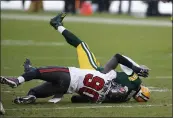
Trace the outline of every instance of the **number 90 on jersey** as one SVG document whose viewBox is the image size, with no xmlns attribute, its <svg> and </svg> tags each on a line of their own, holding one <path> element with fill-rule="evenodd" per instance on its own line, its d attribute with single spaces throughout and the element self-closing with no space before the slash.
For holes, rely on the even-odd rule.
<svg viewBox="0 0 174 118">
<path fill-rule="evenodd" d="M 85 86 L 79 89 L 79 94 L 88 96 L 88 97 L 92 98 L 92 101 L 97 101 L 99 98 L 99 94 L 100 92 L 103 88 L 105 83 L 104 79 L 101 78 L 97 76 L 93 76 L 92 74 L 87 74 L 85 77 L 83 83 L 84 85 Z"/>
</svg>

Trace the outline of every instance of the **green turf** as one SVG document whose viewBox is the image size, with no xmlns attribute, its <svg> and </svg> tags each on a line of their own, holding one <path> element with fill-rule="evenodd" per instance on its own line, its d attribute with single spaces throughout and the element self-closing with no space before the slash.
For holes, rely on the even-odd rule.
<svg viewBox="0 0 174 118">
<path fill-rule="evenodd" d="M 152 91 L 150 101 L 146 103 L 138 103 L 133 100 L 127 103 L 117 104 L 101 104 L 98 106 L 117 106 L 121 105 L 126 106 L 134 106 L 132 107 L 124 107 L 102 108 L 77 108 L 75 107 L 93 106 L 97 106 L 97 104 L 72 104 L 70 101 L 70 95 L 65 95 L 63 100 L 60 103 L 56 104 L 47 103 L 48 98 L 44 99 L 38 99 L 36 104 L 32 105 L 17 105 L 11 102 L 16 96 L 25 95 L 30 88 L 40 84 L 42 84 L 38 81 L 32 81 L 24 84 L 15 89 L 12 89 L 2 84 L 1 91 L 3 103 L 6 110 L 6 116 L 33 116 L 37 117 L 42 116 L 52 116 L 56 117 L 63 116 L 86 117 L 90 116 L 107 117 L 111 116 L 128 117 L 144 117 L 155 116 L 172 117 L 172 77 L 172 28 L 164 27 L 136 26 L 115 25 L 97 24 L 73 23 L 64 23 L 66 28 L 70 30 L 83 40 L 88 43 L 90 48 L 99 59 L 102 64 L 106 63 L 108 59 L 116 53 L 120 53 L 129 56 L 139 63 L 144 64 L 151 68 L 150 77 L 147 79 L 143 79 L 143 83 L 147 86 L 156 87 L 160 89 L 167 89 L 167 91 L 159 92 Z M 66 43 L 62 46 L 13 46 L 1 45 L 1 75 L 12 76 L 20 75 L 23 71 L 22 65 L 25 58 L 30 58 L 33 65 L 38 66 L 54 65 L 65 66 L 78 66 L 76 54 L 76 50 L 67 44 L 62 36 L 52 28 L 49 26 L 48 22 L 40 21 L 29 21 L 7 20 L 2 19 L 1 22 L 1 40 L 14 40 L 25 41 L 32 40 L 36 42 L 55 42 Z M 138 105 L 155 105 L 150 107 L 138 107 Z M 53 109 L 56 108 L 60 108 L 62 107 L 71 107 L 68 109 Z M 165 76 L 162 78 L 156 78 L 160 76 Z M 45 110 L 40 108 L 51 108 Z"/>
</svg>

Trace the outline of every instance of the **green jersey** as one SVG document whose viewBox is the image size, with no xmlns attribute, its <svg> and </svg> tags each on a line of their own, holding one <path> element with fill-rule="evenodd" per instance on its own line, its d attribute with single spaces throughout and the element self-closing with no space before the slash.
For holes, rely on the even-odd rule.
<svg viewBox="0 0 174 118">
<path fill-rule="evenodd" d="M 119 98 L 115 100 L 116 99 L 112 100 L 108 100 L 111 102 L 124 102 L 130 100 L 133 96 L 139 89 L 142 82 L 138 75 L 134 73 L 133 74 L 129 76 L 124 72 L 117 72 L 117 78 L 113 80 L 115 81 L 115 82 L 122 85 L 124 87 L 125 85 L 128 89 L 127 96 L 126 94 L 125 98 Z M 97 70 L 101 72 L 102 72 L 104 68 L 100 67 L 99 66 Z"/>
<path fill-rule="evenodd" d="M 126 86 L 128 89 L 127 95 L 125 97 L 123 101 L 127 101 L 130 100 L 133 95 L 138 91 L 140 86 L 142 82 L 140 78 L 134 73 L 132 76 L 128 76 L 126 73 L 122 72 L 117 72 L 117 78 L 115 79 L 115 83 L 116 82 L 122 85 L 122 86 Z"/>
</svg>

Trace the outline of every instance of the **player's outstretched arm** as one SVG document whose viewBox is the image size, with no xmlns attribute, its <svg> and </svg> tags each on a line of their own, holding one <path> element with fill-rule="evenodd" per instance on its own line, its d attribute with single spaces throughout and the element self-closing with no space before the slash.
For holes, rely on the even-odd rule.
<svg viewBox="0 0 174 118">
<path fill-rule="evenodd" d="M 133 64 L 128 60 L 126 58 L 119 54 L 115 54 L 105 65 L 104 67 L 104 71 L 102 72 L 106 73 L 110 71 L 110 70 L 117 69 L 115 68 L 119 65 L 117 64 L 122 64 L 127 67 L 132 68 Z"/>
<path fill-rule="evenodd" d="M 120 54 L 115 54 L 106 64 L 104 67 L 104 70 L 101 72 L 106 73 L 113 69 L 117 69 L 115 68 L 119 65 L 117 64 L 121 64 L 133 70 L 133 71 L 141 76 L 146 77 L 148 76 L 148 69 L 146 69 L 138 67 L 135 65 L 130 61 L 126 58 Z"/>
<path fill-rule="evenodd" d="M 69 44 L 75 47 L 77 47 L 82 41 L 76 36 L 71 32 L 69 31 L 64 27 L 62 22 L 66 15 L 66 13 L 61 13 L 59 14 L 50 20 L 50 25 L 56 30 L 62 34 L 67 42 Z"/>
</svg>

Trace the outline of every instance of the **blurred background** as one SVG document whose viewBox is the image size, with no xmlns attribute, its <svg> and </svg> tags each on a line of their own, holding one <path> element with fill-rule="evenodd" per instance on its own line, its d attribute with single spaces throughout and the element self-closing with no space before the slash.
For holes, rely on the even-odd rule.
<svg viewBox="0 0 174 118">
<path fill-rule="evenodd" d="M 8 0 L 4 0 L 6 1 L 1 1 L 1 9 L 4 10 L 22 10 L 31 12 L 48 11 L 63 11 L 74 14 L 91 15 L 94 13 L 101 13 L 120 14 L 124 14 L 136 16 L 140 17 L 153 16 L 168 16 L 172 14 L 172 1 L 170 0 L 141 0 L 137 1 L 133 0 L 87 0 L 68 0 L 56 1 L 36 0 L 24 0 L 18 1 Z"/>
</svg>

